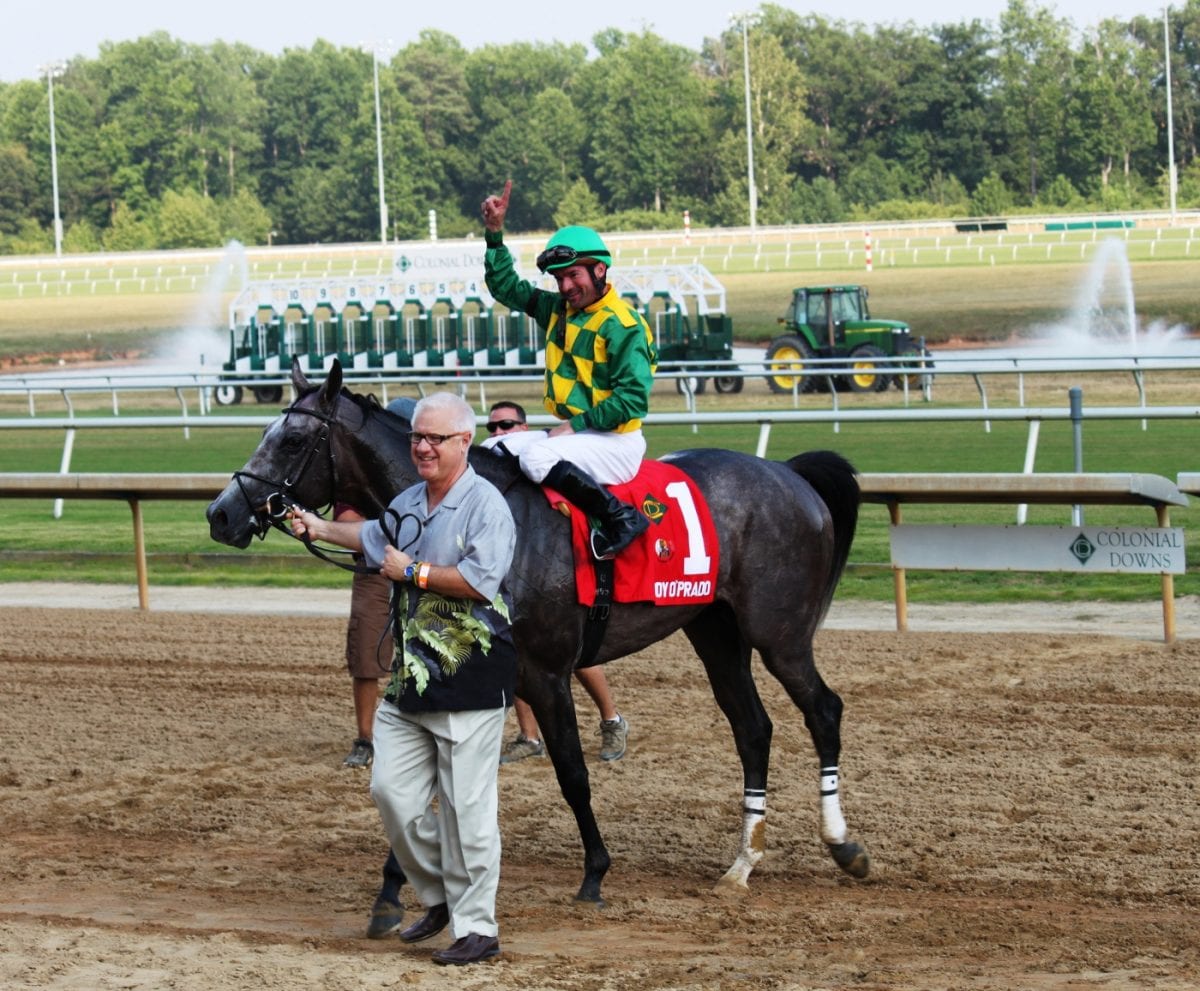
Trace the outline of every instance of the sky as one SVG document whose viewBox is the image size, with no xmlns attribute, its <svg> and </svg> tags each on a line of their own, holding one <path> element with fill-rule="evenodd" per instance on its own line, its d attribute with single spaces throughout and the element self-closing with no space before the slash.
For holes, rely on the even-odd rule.
<svg viewBox="0 0 1200 991">
<path fill-rule="evenodd" d="M 132 40 L 159 30 L 194 44 L 241 41 L 272 55 L 291 47 L 308 48 L 319 37 L 341 46 L 388 43 L 395 49 L 414 41 L 422 29 L 431 28 L 452 34 L 468 49 L 523 40 L 588 44 L 597 31 L 612 27 L 635 33 L 647 28 L 670 41 L 699 50 L 705 38 L 719 35 L 736 11 L 755 10 L 759 3 L 740 0 L 600 0 L 594 3 L 530 2 L 526 0 L 447 0 L 432 7 L 378 0 L 292 0 L 286 3 L 251 0 L 119 0 L 115 3 L 98 3 L 93 0 L 60 0 L 46 4 L 25 1 L 9 5 L 3 24 L 0 82 L 40 78 L 39 66 L 80 56 L 95 60 L 101 42 Z M 778 5 L 831 19 L 872 25 L 910 21 L 923 26 L 977 18 L 996 23 L 1008 0 L 917 0 L 902 6 L 891 0 L 808 0 L 803 4 L 780 0 Z M 1108 17 L 1161 16 L 1163 6 L 1154 0 L 1049 0 L 1044 5 L 1082 30 Z"/>
</svg>

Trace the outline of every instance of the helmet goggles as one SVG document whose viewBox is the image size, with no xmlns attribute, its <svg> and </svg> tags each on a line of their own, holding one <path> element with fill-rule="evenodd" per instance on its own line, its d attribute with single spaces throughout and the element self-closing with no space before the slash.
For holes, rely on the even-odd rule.
<svg viewBox="0 0 1200 991">
<path fill-rule="evenodd" d="M 573 247 L 563 244 L 558 244 L 544 250 L 537 256 L 536 265 L 540 272 L 545 273 L 552 268 L 556 269 L 570 266 L 582 258 L 591 257 L 582 255 Z"/>
</svg>

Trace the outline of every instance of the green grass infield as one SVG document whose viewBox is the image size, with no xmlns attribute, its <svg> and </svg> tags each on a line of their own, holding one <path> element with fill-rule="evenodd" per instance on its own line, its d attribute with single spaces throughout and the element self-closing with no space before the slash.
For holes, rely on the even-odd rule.
<svg viewBox="0 0 1200 991">
<path fill-rule="evenodd" d="M 1026 442 L 1025 424 L 996 422 L 987 431 L 982 423 L 894 424 L 876 423 L 809 426 L 775 426 L 767 456 L 781 460 L 805 450 L 827 448 L 843 454 L 862 472 L 1007 472 L 1020 470 Z M 0 582 L 55 580 L 132 583 L 135 579 L 131 513 L 124 501 L 67 500 L 60 518 L 54 519 L 50 500 L 5 499 L 6 527 L 0 547 Z M 151 584 L 292 585 L 298 587 L 340 587 L 348 581 L 346 573 L 307 554 L 301 545 L 276 532 L 242 552 L 215 544 L 209 537 L 202 502 L 147 502 L 142 504 Z M 178 429 L 79 431 L 70 470 L 74 472 L 230 472 L 242 465 L 259 439 L 256 429 L 195 429 L 186 441 Z M 909 572 L 909 588 L 912 601 L 1136 600 L 1157 598 L 1161 590 L 1158 576 L 967 572 Z M 1137 420 L 1089 424 L 1084 446 L 1086 471 L 1151 473 L 1171 477 L 1197 466 L 1180 463 L 1188 451 L 1196 451 L 1194 423 L 1152 420 L 1145 431 Z M 887 508 L 864 503 L 850 564 L 838 595 L 850 598 L 891 600 Z M 753 452 L 757 439 L 756 425 L 716 425 L 699 428 L 658 426 L 647 429 L 651 457 L 686 447 L 719 447 Z M 62 437 L 51 431 L 9 431 L 0 452 L 0 472 L 57 471 Z M 906 523 L 1014 523 L 1014 506 L 906 506 Z M 1036 468 L 1044 472 L 1074 470 L 1070 424 L 1050 422 L 1042 427 Z M 1085 507 L 1085 524 L 1154 526 L 1150 507 Z M 1188 574 L 1175 577 L 1177 595 L 1200 595 L 1200 551 L 1194 539 L 1187 550 Z M 1030 507 L 1029 523 L 1070 524 L 1070 506 Z M 1172 525 L 1196 531 L 1200 515 L 1194 507 L 1172 509 Z M 779 509 L 764 503 L 760 511 L 767 515 Z"/>
</svg>

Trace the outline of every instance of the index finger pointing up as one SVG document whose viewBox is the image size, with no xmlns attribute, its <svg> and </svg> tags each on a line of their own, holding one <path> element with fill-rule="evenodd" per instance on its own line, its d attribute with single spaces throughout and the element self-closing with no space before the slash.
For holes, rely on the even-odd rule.
<svg viewBox="0 0 1200 991">
<path fill-rule="evenodd" d="M 499 199 L 501 208 L 506 210 L 508 205 L 512 186 L 512 180 L 508 179 L 505 183 L 503 191 Z"/>
</svg>

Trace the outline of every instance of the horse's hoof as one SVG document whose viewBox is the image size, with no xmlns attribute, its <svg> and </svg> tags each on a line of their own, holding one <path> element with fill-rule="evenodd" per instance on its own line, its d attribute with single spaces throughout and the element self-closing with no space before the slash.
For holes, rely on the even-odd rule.
<svg viewBox="0 0 1200 991">
<path fill-rule="evenodd" d="M 834 860 L 843 871 L 853 877 L 860 879 L 867 877 L 869 873 L 870 865 L 869 855 L 861 845 L 855 842 L 850 841 L 838 844 L 829 844 L 828 848 Z"/>
<path fill-rule="evenodd" d="M 372 909 L 368 924 L 366 936 L 371 939 L 381 939 L 399 931 L 403 923 L 405 911 L 403 906 L 380 898 L 376 902 Z"/>
<path fill-rule="evenodd" d="M 726 874 L 716 883 L 712 893 L 727 897 L 742 897 L 748 894 L 749 890 L 748 885 L 744 879 Z"/>
<path fill-rule="evenodd" d="M 606 903 L 601 895 L 587 896 L 582 891 L 575 896 L 575 903 L 583 905 L 589 905 L 597 909 L 601 909 L 605 907 Z"/>
</svg>

